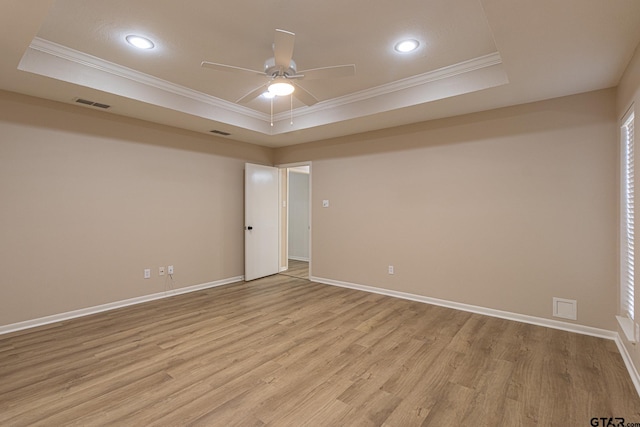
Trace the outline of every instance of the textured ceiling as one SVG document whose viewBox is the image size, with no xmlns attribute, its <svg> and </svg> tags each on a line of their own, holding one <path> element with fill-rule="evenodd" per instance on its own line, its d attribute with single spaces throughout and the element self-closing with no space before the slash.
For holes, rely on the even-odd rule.
<svg viewBox="0 0 640 427">
<path fill-rule="evenodd" d="M 305 2 L 280 0 L 219 2 L 207 0 L 174 1 L 164 0 L 73 0 L 41 1 L 9 0 L 0 4 L 1 67 L 0 88 L 69 103 L 84 98 L 111 105 L 107 112 L 153 121 L 200 132 L 216 129 L 231 133 L 227 138 L 269 146 L 282 146 L 615 86 L 640 40 L 640 2 L 636 0 L 408 0 L 401 3 L 375 0 Z M 298 83 L 321 101 L 310 107 L 288 97 L 278 98 L 273 103 L 261 97 L 241 106 L 235 101 L 266 82 L 266 77 L 231 73 L 200 67 L 203 60 L 259 70 L 271 55 L 275 28 L 296 33 L 293 57 L 299 70 L 345 64 L 356 64 L 356 76 L 324 80 L 303 80 Z M 127 34 L 145 35 L 156 43 L 155 50 L 138 51 L 123 41 Z M 406 37 L 420 40 L 420 49 L 407 55 L 394 52 L 393 45 Z"/>
</svg>

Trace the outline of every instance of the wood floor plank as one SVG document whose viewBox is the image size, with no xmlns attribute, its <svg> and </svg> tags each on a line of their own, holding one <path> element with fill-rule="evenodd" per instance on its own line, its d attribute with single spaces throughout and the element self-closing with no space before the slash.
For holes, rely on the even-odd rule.
<svg viewBox="0 0 640 427">
<path fill-rule="evenodd" d="M 218 287 L 0 336 L 0 425 L 21 426 L 37 425 L 262 426 L 383 426 L 456 425 L 507 426 L 588 425 L 592 417 L 624 417 L 627 422 L 640 422 L 640 401 L 615 345 L 612 341 L 316 283 L 296 276 L 277 275 L 254 281 Z"/>
<path fill-rule="evenodd" d="M 316 408 L 314 412 L 307 414 L 305 417 L 301 418 L 302 423 L 298 424 L 302 427 L 307 427 L 324 425 L 329 426 L 347 426 L 346 419 L 349 415 L 349 413 L 355 411 L 352 407 L 336 399 L 334 399 L 323 402 L 323 406 Z"/>
<path fill-rule="evenodd" d="M 297 260 L 289 259 L 288 262 L 288 269 L 280 274 L 305 279 L 309 279 L 309 262 Z"/>
</svg>

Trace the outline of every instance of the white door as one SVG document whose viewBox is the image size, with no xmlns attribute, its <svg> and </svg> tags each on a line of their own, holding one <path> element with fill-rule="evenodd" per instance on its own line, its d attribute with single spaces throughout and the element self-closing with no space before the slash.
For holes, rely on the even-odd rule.
<svg viewBox="0 0 640 427">
<path fill-rule="evenodd" d="M 248 281 L 274 274 L 279 273 L 279 172 L 277 168 L 246 163 L 245 168 L 245 280 Z"/>
</svg>

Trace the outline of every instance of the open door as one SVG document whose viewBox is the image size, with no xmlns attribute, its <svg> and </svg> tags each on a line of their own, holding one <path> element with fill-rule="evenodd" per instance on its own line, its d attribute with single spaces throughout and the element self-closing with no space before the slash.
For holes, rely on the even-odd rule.
<svg viewBox="0 0 640 427">
<path fill-rule="evenodd" d="M 280 171 L 281 189 L 280 207 L 281 214 L 280 229 L 280 274 L 306 279 L 310 278 L 311 256 L 311 162 L 279 165 Z"/>
<path fill-rule="evenodd" d="M 248 281 L 279 273 L 279 169 L 271 167 L 246 163 L 245 168 L 245 280 Z"/>
</svg>

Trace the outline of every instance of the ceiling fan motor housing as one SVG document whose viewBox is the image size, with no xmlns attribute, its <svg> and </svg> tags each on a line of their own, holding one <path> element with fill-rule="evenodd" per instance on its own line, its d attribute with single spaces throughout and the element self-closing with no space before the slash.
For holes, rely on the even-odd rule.
<svg viewBox="0 0 640 427">
<path fill-rule="evenodd" d="M 279 67 L 276 66 L 275 61 L 273 57 L 266 60 L 264 64 L 264 70 L 266 75 L 274 78 L 279 76 L 286 77 L 291 77 L 297 75 L 297 67 L 295 61 L 292 59 L 290 62 L 289 68 L 281 71 Z"/>
</svg>

